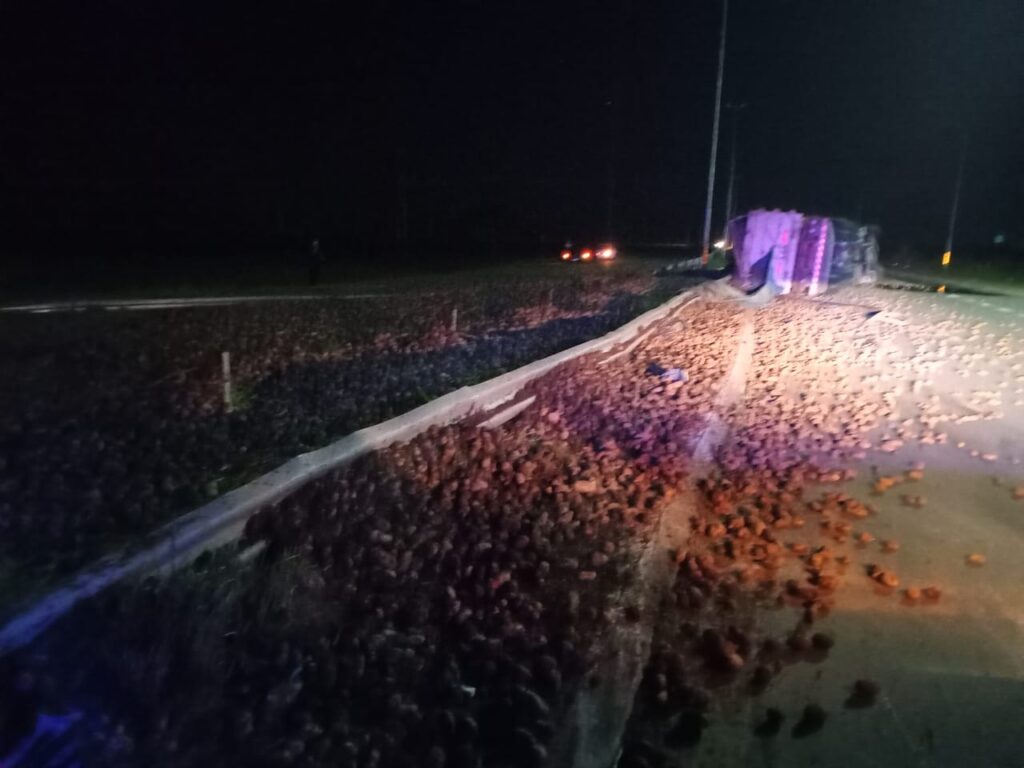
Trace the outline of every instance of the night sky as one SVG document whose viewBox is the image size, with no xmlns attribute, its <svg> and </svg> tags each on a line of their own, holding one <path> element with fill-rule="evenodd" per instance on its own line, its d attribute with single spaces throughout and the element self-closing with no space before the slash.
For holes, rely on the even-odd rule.
<svg viewBox="0 0 1024 768">
<path fill-rule="evenodd" d="M 4 5 L 0 22 L 0 84 L 4 105 L 0 129 L 0 246 L 8 256 L 54 246 L 138 250 L 161 243 L 289 244 L 318 233 L 339 253 L 371 253 L 396 240 L 535 243 L 610 233 L 626 242 L 676 241 L 699 237 L 709 143 L 720 4 L 712 0 L 488 1 L 252 4 L 230 8 L 187 0 L 129 0 L 63 3 L 39 1 Z M 1017 0 L 732 0 L 724 100 L 745 103 L 739 130 L 739 207 L 785 207 L 862 218 L 882 226 L 884 247 L 908 242 L 928 247 L 942 240 L 962 136 L 970 137 L 961 226 L 964 239 L 988 240 L 997 233 L 1024 235 L 1024 3 Z M 731 129 L 724 114 L 717 211 L 723 208 Z"/>
</svg>

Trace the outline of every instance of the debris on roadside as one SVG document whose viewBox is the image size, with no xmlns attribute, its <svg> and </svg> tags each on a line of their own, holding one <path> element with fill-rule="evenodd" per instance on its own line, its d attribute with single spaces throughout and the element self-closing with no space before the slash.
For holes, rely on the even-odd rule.
<svg viewBox="0 0 1024 768">
<path fill-rule="evenodd" d="M 871 707 L 875 704 L 880 692 L 880 686 L 874 681 L 867 679 L 858 679 L 854 683 L 850 694 L 845 703 L 845 707 L 854 709 Z"/>
<path fill-rule="evenodd" d="M 755 735 L 761 738 L 770 738 L 776 736 L 780 730 L 785 718 L 784 714 L 778 709 L 770 706 L 766 711 L 763 720 L 755 729 Z"/>
<path fill-rule="evenodd" d="M 893 589 L 899 586 L 899 580 L 897 576 L 890 571 L 885 570 L 878 566 L 873 564 L 867 566 L 867 572 L 869 577 L 879 584 L 889 589 Z"/>
<path fill-rule="evenodd" d="M 809 704 L 804 709 L 800 719 L 794 726 L 792 733 L 793 738 L 803 738 L 814 734 L 821 730 L 825 723 L 827 718 L 827 713 L 820 705 L 814 704 Z"/>
<path fill-rule="evenodd" d="M 939 587 L 933 586 L 930 586 L 923 588 L 922 592 L 925 599 L 932 602 L 937 602 L 942 597 L 942 591 Z"/>
<path fill-rule="evenodd" d="M 873 487 L 873 491 L 877 494 L 882 494 L 902 481 L 899 477 L 891 476 L 882 476 L 876 480 Z"/>
<path fill-rule="evenodd" d="M 914 586 L 912 586 L 905 589 L 903 593 L 906 601 L 914 603 L 921 599 L 922 595 L 921 589 Z"/>
<path fill-rule="evenodd" d="M 653 361 L 648 363 L 645 369 L 645 374 L 649 376 L 653 376 L 657 377 L 663 381 L 673 383 L 686 383 L 689 379 L 688 373 L 684 369 L 677 367 L 672 367 L 666 368 Z"/>
</svg>

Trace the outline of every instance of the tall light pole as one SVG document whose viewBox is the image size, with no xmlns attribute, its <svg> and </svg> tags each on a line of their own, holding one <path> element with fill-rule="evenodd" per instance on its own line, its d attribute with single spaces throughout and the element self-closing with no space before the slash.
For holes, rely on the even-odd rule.
<svg viewBox="0 0 1024 768">
<path fill-rule="evenodd" d="M 721 100 L 723 84 L 728 13 L 728 0 L 723 0 L 723 5 L 718 62 L 714 115 L 713 120 L 711 150 L 710 156 L 705 213 L 702 242 L 702 263 L 707 263 L 709 259 L 712 212 L 721 108 Z"/>
<path fill-rule="evenodd" d="M 745 103 L 738 104 L 734 103 L 725 105 L 732 115 L 731 128 L 731 142 L 730 165 L 725 212 L 726 224 L 724 228 L 724 238 L 728 240 L 728 222 L 734 217 L 734 198 L 736 175 L 737 151 L 737 139 L 739 111 L 746 107 Z"/>
<path fill-rule="evenodd" d="M 606 207 L 605 238 L 609 240 L 613 240 L 613 223 L 616 180 L 615 173 L 616 138 L 614 108 L 615 106 L 612 98 L 605 101 L 607 116 L 608 146 L 606 176 Z"/>
<path fill-rule="evenodd" d="M 946 244 L 941 263 L 943 267 L 948 267 L 951 262 L 954 237 L 956 223 L 967 152 L 967 138 L 966 133 L 963 139 L 952 203 Z"/>
</svg>

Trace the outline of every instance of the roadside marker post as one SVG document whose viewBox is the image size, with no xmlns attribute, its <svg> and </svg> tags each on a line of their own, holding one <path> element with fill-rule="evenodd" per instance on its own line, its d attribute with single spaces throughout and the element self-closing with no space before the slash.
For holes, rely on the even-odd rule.
<svg viewBox="0 0 1024 768">
<path fill-rule="evenodd" d="M 221 355 L 223 386 L 223 398 L 226 409 L 229 413 L 233 410 L 230 356 L 230 352 L 224 350 Z"/>
</svg>

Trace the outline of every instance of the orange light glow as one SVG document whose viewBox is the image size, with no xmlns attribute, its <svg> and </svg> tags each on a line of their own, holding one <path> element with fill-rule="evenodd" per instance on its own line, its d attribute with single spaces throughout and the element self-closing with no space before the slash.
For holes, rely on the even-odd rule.
<svg viewBox="0 0 1024 768">
<path fill-rule="evenodd" d="M 566 250 L 561 252 L 561 258 L 563 261 L 567 261 L 571 259 L 571 252 Z"/>
<path fill-rule="evenodd" d="M 614 248 L 610 246 L 606 246 L 597 251 L 597 258 L 603 260 L 607 260 L 614 259 L 616 255 L 616 252 Z"/>
<path fill-rule="evenodd" d="M 942 263 L 941 261 L 942 266 L 949 266 L 951 262 L 951 255 L 952 257 L 951 251 L 945 251 L 942 256 Z"/>
<path fill-rule="evenodd" d="M 945 293 L 946 291 L 946 286 L 947 285 L 943 284 L 937 288 L 937 292 L 940 293 Z"/>
<path fill-rule="evenodd" d="M 593 255 L 592 251 L 588 250 L 582 250 L 580 257 L 582 261 L 588 261 L 592 259 Z"/>
</svg>

